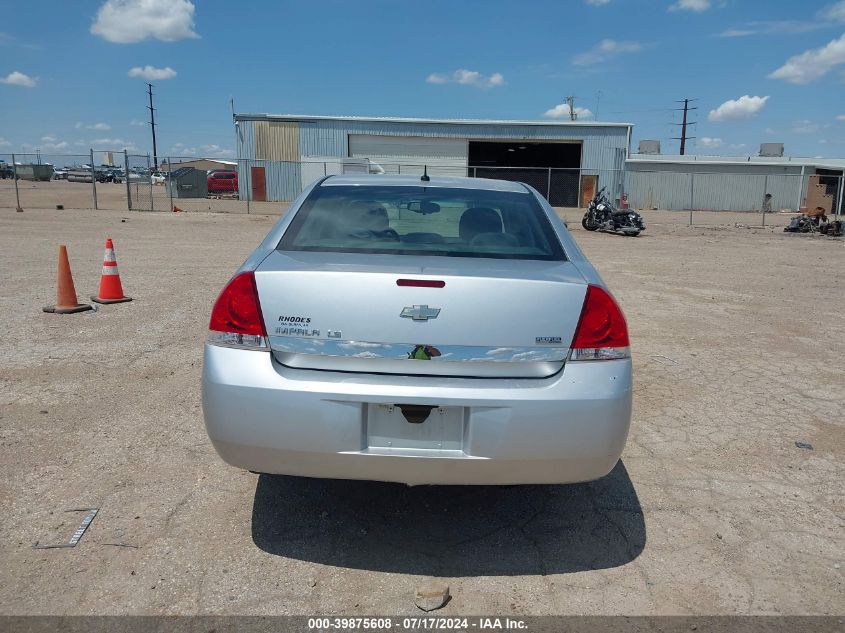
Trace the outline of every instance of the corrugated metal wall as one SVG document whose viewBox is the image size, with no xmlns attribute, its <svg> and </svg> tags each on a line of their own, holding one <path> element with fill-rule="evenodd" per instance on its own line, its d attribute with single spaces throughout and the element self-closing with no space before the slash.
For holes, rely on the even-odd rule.
<svg viewBox="0 0 845 633">
<path fill-rule="evenodd" d="M 252 186 L 251 177 L 252 167 L 261 167 L 265 169 L 267 201 L 292 201 L 301 190 L 301 175 L 299 141 L 300 135 L 297 122 L 245 121 L 238 121 L 237 126 L 239 181 L 239 195 L 241 199 L 252 198 Z"/>
<path fill-rule="evenodd" d="M 772 193 L 772 210 L 784 208 L 796 209 L 802 196 L 803 183 L 800 167 L 790 166 L 733 165 L 675 164 L 662 162 L 653 163 L 627 161 L 624 187 L 632 207 L 639 209 L 651 209 L 686 210 L 691 208 L 699 210 L 760 211 L 765 193 Z"/>
<path fill-rule="evenodd" d="M 285 161 L 296 162 L 300 161 L 300 139 L 298 122 L 255 121 L 254 125 L 255 147 L 255 158 L 261 160 Z"/>
<path fill-rule="evenodd" d="M 349 155 L 353 157 L 366 158 L 380 165 L 388 173 L 423 174 L 423 166 L 431 165 L 427 172 L 431 175 L 458 176 L 467 176 L 468 143 L 465 139 L 457 138 L 374 135 L 355 134 L 349 136 Z"/>
<path fill-rule="evenodd" d="M 354 134 L 478 139 L 559 140 L 583 141 L 582 167 L 598 170 L 613 169 L 617 148 L 627 148 L 629 130 L 625 127 L 560 126 L 490 125 L 433 123 L 411 123 L 346 120 L 300 121 L 300 149 L 303 156 L 348 156 L 347 135 Z"/>
<path fill-rule="evenodd" d="M 287 122 L 263 120 L 241 120 L 237 122 L 238 151 L 240 171 L 240 195 L 245 198 L 252 189 L 248 171 L 249 160 L 291 161 L 291 164 L 274 164 L 272 171 L 267 164 L 267 200 L 291 200 L 300 192 L 301 174 L 298 163 L 306 157 L 349 157 L 348 137 L 352 134 L 440 138 L 542 140 L 569 140 L 582 142 L 582 167 L 604 175 L 602 182 L 609 182 L 618 176 L 620 152 L 626 152 L 628 143 L 628 127 L 574 126 L 491 125 L 379 121 L 329 120 Z M 278 182 L 277 178 L 283 178 L 286 182 Z"/>
</svg>

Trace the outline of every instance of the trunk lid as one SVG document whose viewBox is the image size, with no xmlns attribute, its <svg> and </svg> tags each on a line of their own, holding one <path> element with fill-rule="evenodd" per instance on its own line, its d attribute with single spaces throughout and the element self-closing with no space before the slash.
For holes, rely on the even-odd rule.
<svg viewBox="0 0 845 633">
<path fill-rule="evenodd" d="M 481 377 L 545 377 L 558 372 L 564 363 L 579 319 L 587 286 L 574 264 L 564 261 L 427 257 L 344 253 L 272 252 L 254 273 L 271 349 L 279 362 L 290 367 L 354 372 Z M 397 286 L 397 280 L 435 280 L 445 282 L 443 287 Z"/>
</svg>

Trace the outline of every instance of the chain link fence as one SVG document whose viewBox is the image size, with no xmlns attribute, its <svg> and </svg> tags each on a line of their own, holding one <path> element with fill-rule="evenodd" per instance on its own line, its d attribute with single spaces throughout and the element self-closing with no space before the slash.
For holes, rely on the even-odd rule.
<svg viewBox="0 0 845 633">
<path fill-rule="evenodd" d="M 381 163 L 355 158 L 295 162 L 240 159 L 228 161 L 195 157 L 162 157 L 156 165 L 150 155 L 91 149 L 87 153 L 54 155 L 40 154 L 0 154 L 0 208 L 44 208 L 129 210 L 280 214 L 295 197 L 315 180 L 329 175 L 352 174 L 383 174 L 480 177 L 526 182 L 573 220 L 602 186 L 609 200 L 619 207 L 658 213 L 659 221 L 705 225 L 743 222 L 750 225 L 786 224 L 791 217 L 786 213 L 814 212 L 836 217 L 843 213 L 845 179 L 839 174 L 818 170 L 815 174 L 755 173 L 751 168 L 745 173 L 646 170 L 633 165 L 627 169 L 609 170 L 465 166 L 455 164 Z"/>
<path fill-rule="evenodd" d="M 63 208 L 67 209 L 126 208 L 124 191 L 119 185 L 123 182 L 123 152 L 106 151 L 90 149 L 87 153 L 54 155 L 37 153 L 0 154 L 0 208 Z"/>
</svg>

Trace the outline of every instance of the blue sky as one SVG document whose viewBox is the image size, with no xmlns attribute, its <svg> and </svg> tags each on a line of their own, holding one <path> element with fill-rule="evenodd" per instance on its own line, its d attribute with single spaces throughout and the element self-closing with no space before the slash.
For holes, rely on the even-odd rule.
<svg viewBox="0 0 845 633">
<path fill-rule="evenodd" d="M 789 155 L 845 157 L 845 0 L 826 2 L 775 0 L 692 0 L 444 1 L 409 2 L 376 0 L 311 2 L 190 0 L 85 0 L 77 2 L 9 3 L 0 24 L 0 152 L 40 149 L 45 154 L 85 152 L 92 147 L 150 152 L 145 76 L 155 77 L 159 155 L 231 156 L 234 148 L 229 99 L 234 98 L 237 112 L 525 119 L 554 118 L 567 95 L 573 95 L 583 118 L 635 123 L 633 148 L 640 139 L 660 139 L 665 153 L 677 153 L 679 98 L 696 97 L 688 153 L 735 155 L 756 153 L 760 142 L 783 141 Z"/>
</svg>

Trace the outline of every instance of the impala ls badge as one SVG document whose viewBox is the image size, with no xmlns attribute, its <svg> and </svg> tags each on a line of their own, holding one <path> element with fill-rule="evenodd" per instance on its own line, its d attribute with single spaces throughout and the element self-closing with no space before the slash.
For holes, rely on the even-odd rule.
<svg viewBox="0 0 845 633">
<path fill-rule="evenodd" d="M 440 310 L 439 308 L 431 308 L 427 305 L 415 305 L 410 307 L 404 307 L 400 315 L 402 318 L 410 318 L 415 321 L 425 321 L 436 318 L 439 314 Z"/>
</svg>

